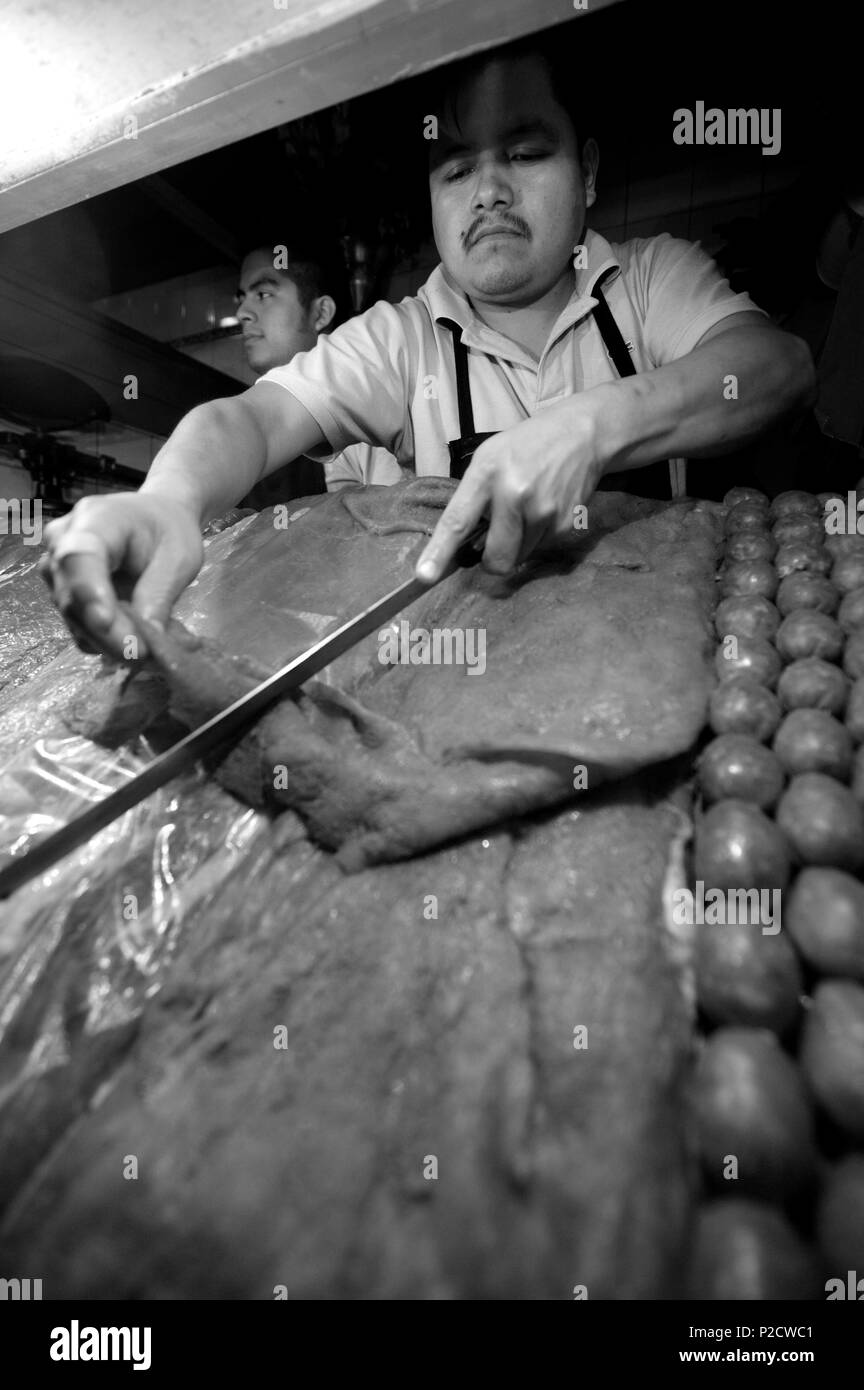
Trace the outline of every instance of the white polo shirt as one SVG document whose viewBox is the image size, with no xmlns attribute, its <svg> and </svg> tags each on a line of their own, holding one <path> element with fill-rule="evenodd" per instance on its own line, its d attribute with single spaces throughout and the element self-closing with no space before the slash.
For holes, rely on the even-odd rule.
<svg viewBox="0 0 864 1390">
<path fill-rule="evenodd" d="M 401 480 L 403 473 L 397 460 L 387 450 L 364 443 L 357 443 L 350 446 L 341 453 L 325 458 L 323 464 L 327 489 L 332 491 L 348 484 L 359 482 L 366 484 L 389 485 Z"/>
<path fill-rule="evenodd" d="M 602 276 L 604 295 L 640 373 L 662 366 L 687 355 L 709 329 L 732 314 L 760 311 L 745 293 L 735 294 L 701 246 L 665 234 L 613 245 L 591 230 L 586 233 L 586 268 L 579 268 L 574 255 L 575 286 L 572 296 L 554 325 L 538 363 L 524 347 L 479 321 L 466 295 L 453 287 L 440 264 L 417 294 L 394 305 L 382 300 L 320 339 L 316 347 L 260 378 L 283 386 L 314 416 L 329 444 L 312 454 L 326 460 L 358 440 L 385 449 L 420 475 L 449 475 L 448 441 L 460 437 L 452 333 L 440 320 L 456 321 L 468 351 L 475 431 L 505 430 L 567 396 L 619 379 L 591 311 L 597 302 L 591 290 Z"/>
</svg>

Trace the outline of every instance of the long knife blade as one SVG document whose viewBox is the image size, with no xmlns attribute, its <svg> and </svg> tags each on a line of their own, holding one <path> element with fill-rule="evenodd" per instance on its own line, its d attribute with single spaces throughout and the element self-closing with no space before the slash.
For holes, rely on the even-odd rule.
<svg viewBox="0 0 864 1390">
<path fill-rule="evenodd" d="M 162 754 L 128 782 L 0 869 L 0 900 L 5 899 L 19 887 L 45 871 L 100 830 L 251 723 L 276 701 L 293 691 L 430 589 L 430 585 L 413 577 L 392 590 L 310 648 Z M 487 531 L 484 522 L 465 541 L 441 578 L 447 578 L 456 568 L 471 566 L 481 558 L 480 543 Z"/>
</svg>

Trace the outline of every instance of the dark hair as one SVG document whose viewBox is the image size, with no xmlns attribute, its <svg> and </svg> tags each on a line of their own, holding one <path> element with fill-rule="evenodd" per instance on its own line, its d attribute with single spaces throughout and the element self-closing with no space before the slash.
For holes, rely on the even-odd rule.
<svg viewBox="0 0 864 1390">
<path fill-rule="evenodd" d="M 309 241 L 299 242 L 283 238 L 277 232 L 272 240 L 264 239 L 251 248 L 249 254 L 257 250 L 265 251 L 275 260 L 275 247 L 286 247 L 285 254 L 278 257 L 288 263 L 278 267 L 279 271 L 294 283 L 301 306 L 307 312 L 315 299 L 327 294 L 336 302 L 336 313 L 330 328 L 352 313 L 344 260 L 338 247 L 332 247 L 322 241 L 313 246 Z"/>
<path fill-rule="evenodd" d="M 578 154 L 583 117 L 574 94 L 572 54 L 557 30 L 528 36 L 494 48 L 485 50 L 434 70 L 424 79 L 418 93 L 421 105 L 425 103 L 423 114 L 440 113 L 459 87 L 481 73 L 491 62 L 516 60 L 537 55 L 544 63 L 549 75 L 551 88 L 555 99 L 570 118 L 576 137 Z"/>
</svg>

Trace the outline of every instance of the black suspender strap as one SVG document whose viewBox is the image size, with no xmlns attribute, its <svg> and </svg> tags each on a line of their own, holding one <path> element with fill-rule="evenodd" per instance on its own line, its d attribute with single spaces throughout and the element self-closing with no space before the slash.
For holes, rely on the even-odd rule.
<svg viewBox="0 0 864 1390">
<path fill-rule="evenodd" d="M 604 343 L 620 377 L 636 375 L 636 370 L 622 334 L 608 306 L 599 283 L 591 291 L 597 301 L 593 313 Z"/>
<path fill-rule="evenodd" d="M 670 467 L 668 461 L 661 461 L 638 469 L 606 475 L 598 484 L 599 490 L 615 490 L 668 501 L 671 495 Z M 614 273 L 614 266 L 610 268 L 592 288 L 591 292 L 596 301 L 593 314 L 605 346 L 620 377 L 635 375 L 636 369 L 621 332 L 603 294 L 601 286 L 604 280 Z"/>
<path fill-rule="evenodd" d="M 636 370 L 622 334 L 602 292 L 602 284 L 615 273 L 616 266 L 609 266 L 599 277 L 591 291 L 597 302 L 592 312 L 605 346 L 620 376 L 636 375 Z M 587 227 L 584 222 L 576 246 L 584 246 Z"/>
<path fill-rule="evenodd" d="M 477 434 L 475 430 L 469 375 L 469 353 L 462 340 L 462 329 L 454 320 L 442 318 L 438 321 L 450 330 L 453 341 L 460 437 L 448 443 L 451 477 L 461 479 L 478 445 L 495 431 Z M 603 276 L 591 290 L 597 302 L 592 312 L 605 346 L 620 377 L 635 375 L 636 369 L 626 343 L 602 292 Z M 628 472 L 609 475 L 598 484 L 602 490 L 615 489 L 663 499 L 670 497 L 669 465 L 666 461 Z M 614 274 L 614 267 L 610 267 L 606 275 Z"/>
<path fill-rule="evenodd" d="M 448 442 L 450 461 L 450 476 L 457 479 L 462 478 L 478 446 L 495 431 L 475 432 L 469 375 L 469 353 L 461 339 L 462 329 L 456 322 L 442 317 L 440 322 L 450 330 L 453 340 L 460 438 Z"/>
<path fill-rule="evenodd" d="M 439 321 L 451 331 L 453 341 L 460 437 L 466 438 L 473 435 L 475 431 L 469 376 L 468 353 L 461 337 L 462 329 L 455 321 L 443 318 Z"/>
<path fill-rule="evenodd" d="M 468 352 L 463 342 L 461 328 L 455 321 L 443 318 L 440 322 L 450 330 L 453 340 L 460 437 L 465 438 L 474 437 L 475 431 L 469 376 Z M 591 291 L 597 300 L 593 314 L 607 350 L 620 376 L 636 375 L 636 370 L 622 334 L 609 308 L 601 289 L 601 281 Z"/>
</svg>

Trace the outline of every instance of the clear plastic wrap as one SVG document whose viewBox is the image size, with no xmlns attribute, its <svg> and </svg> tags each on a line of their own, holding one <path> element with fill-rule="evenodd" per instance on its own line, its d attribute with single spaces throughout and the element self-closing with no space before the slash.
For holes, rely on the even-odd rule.
<svg viewBox="0 0 864 1390">
<path fill-rule="evenodd" d="M 269 829 L 269 819 L 246 808 L 196 769 L 133 808 L 60 863 L 0 904 L 0 1079 L 17 1083 L 68 1061 L 69 1029 L 95 1034 L 135 1019 L 147 995 L 157 989 L 191 908 L 205 900 Z M 139 771 L 154 755 L 150 740 L 143 735 L 111 751 L 69 730 L 64 718 L 76 702 L 97 699 L 101 683 L 114 690 L 119 676 L 110 664 L 76 649 L 52 604 L 36 567 L 42 550 L 5 537 L 0 548 L 0 856 L 24 852 L 33 841 L 58 828 Z M 227 529 L 215 527 L 205 541 L 205 565 L 179 609 L 192 629 L 207 608 L 213 636 L 225 636 L 206 601 L 219 584 L 215 572 L 228 555 L 241 553 L 243 535 L 254 515 Z M 242 633 L 233 606 L 225 620 Z"/>
<path fill-rule="evenodd" d="M 136 1019 L 147 996 L 157 989 L 190 912 L 219 890 L 220 882 L 265 840 L 272 825 L 196 769 L 145 800 L 0 906 L 0 1080 L 19 1082 L 67 1061 L 69 1028 L 93 1034 Z M 121 678 L 114 665 L 78 650 L 53 606 L 37 567 L 43 549 L 14 537 L 0 537 L 0 856 L 22 852 L 141 770 L 157 751 L 145 734 L 110 750 L 68 729 L 70 710 L 111 698 Z M 281 514 L 234 512 L 207 528 L 203 568 L 176 605 L 175 614 L 192 632 L 209 637 L 234 654 L 253 657 L 271 670 L 314 642 L 396 578 L 419 537 L 369 535 L 358 540 L 349 521 L 345 529 L 345 551 L 363 551 L 357 571 L 367 577 L 352 590 L 329 578 L 315 534 L 286 532 L 326 497 L 292 502 Z M 290 543 L 296 572 L 306 567 L 309 582 L 288 592 L 279 575 Z"/>
</svg>

